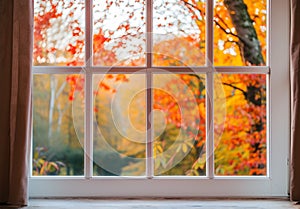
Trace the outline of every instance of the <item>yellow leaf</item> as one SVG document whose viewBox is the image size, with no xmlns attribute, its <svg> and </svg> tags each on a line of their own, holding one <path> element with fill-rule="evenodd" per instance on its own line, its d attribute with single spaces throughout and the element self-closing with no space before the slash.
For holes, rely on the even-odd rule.
<svg viewBox="0 0 300 209">
<path fill-rule="evenodd" d="M 183 144 L 182 146 L 182 150 L 185 154 L 188 150 L 188 146 L 185 144 Z"/>
</svg>

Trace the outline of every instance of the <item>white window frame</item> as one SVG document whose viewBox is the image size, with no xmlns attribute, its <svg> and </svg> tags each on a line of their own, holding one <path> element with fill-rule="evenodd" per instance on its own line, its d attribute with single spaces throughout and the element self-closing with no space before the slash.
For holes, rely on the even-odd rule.
<svg viewBox="0 0 300 209">
<path fill-rule="evenodd" d="M 211 66 L 192 68 L 197 72 L 206 74 L 208 95 L 213 95 L 213 74 L 217 72 L 228 73 L 261 73 L 266 74 L 269 88 L 268 95 L 269 102 L 268 111 L 268 149 L 267 176 L 214 176 L 214 158 L 207 158 L 207 177 L 177 177 L 167 176 L 161 177 L 153 176 L 152 169 L 153 161 L 151 157 L 147 159 L 146 177 L 94 177 L 92 169 L 92 159 L 86 157 L 94 155 L 85 155 L 85 172 L 83 177 L 70 176 L 66 177 L 54 176 L 29 176 L 29 197 L 286 197 L 288 193 L 288 163 L 290 127 L 289 121 L 290 113 L 289 66 L 289 1 L 283 0 L 269 0 L 269 14 L 268 18 L 269 24 L 268 36 L 269 42 L 268 67 L 216 67 L 214 72 Z M 93 96 L 92 89 L 92 73 L 104 73 L 108 69 L 104 67 L 92 67 L 88 59 L 92 54 L 91 40 L 92 34 L 92 8 L 90 0 L 86 0 L 86 48 L 85 52 L 86 62 L 86 79 L 85 86 L 86 98 L 85 151 L 91 154 L 93 150 L 92 145 L 92 121 L 93 115 L 92 100 Z M 79 67 L 45 67 L 33 66 L 33 74 L 67 74 L 80 73 L 83 68 Z M 159 73 L 160 69 L 151 67 L 151 54 L 147 54 L 147 60 L 145 73 L 147 87 L 151 86 L 153 73 Z M 213 24 L 207 24 L 207 56 L 209 60 L 213 60 Z M 207 145 L 207 156 L 213 153 L 213 131 L 207 127 L 208 136 Z M 207 0 L 207 22 L 213 20 L 213 0 Z M 147 0 L 147 21 L 152 23 L 152 0 Z M 149 130 L 146 137 L 150 145 L 147 149 L 147 157 L 152 156 L 151 140 L 152 134 Z M 128 73 L 128 68 L 112 68 L 110 73 Z M 147 44 L 147 52 L 151 49 L 151 25 L 147 25 L 147 34 L 150 34 L 150 38 Z M 147 102 L 147 111 L 150 112 L 152 103 L 151 99 Z M 147 95 L 151 98 L 151 91 L 147 89 Z M 208 114 L 208 121 L 212 120 L 212 115 Z M 182 72 L 189 72 L 188 69 L 182 68 Z M 133 68 L 137 71 L 145 68 Z M 146 124 L 149 129 L 150 122 Z M 172 72 L 172 68 L 167 69 Z"/>
</svg>

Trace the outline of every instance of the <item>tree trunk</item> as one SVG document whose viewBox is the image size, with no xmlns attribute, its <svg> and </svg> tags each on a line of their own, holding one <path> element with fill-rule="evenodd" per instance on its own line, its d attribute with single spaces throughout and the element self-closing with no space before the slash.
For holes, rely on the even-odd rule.
<svg viewBox="0 0 300 209">
<path fill-rule="evenodd" d="M 55 94 L 57 85 L 57 81 L 54 75 L 50 75 L 50 93 L 49 110 L 49 115 L 48 122 L 49 126 L 48 133 L 48 139 L 49 141 L 52 136 L 52 132 L 53 120 L 53 116 L 55 104 L 55 100 L 56 96 Z"/>
<path fill-rule="evenodd" d="M 228 11 L 231 18 L 233 24 L 237 32 L 237 35 L 239 39 L 239 43 L 241 54 L 241 58 L 242 56 L 244 62 L 249 65 L 261 65 L 265 64 L 265 62 L 261 52 L 261 48 L 260 43 L 258 39 L 256 31 L 253 25 L 253 20 L 251 19 L 247 9 L 247 5 L 245 4 L 243 0 L 224 0 L 224 3 Z"/>
</svg>

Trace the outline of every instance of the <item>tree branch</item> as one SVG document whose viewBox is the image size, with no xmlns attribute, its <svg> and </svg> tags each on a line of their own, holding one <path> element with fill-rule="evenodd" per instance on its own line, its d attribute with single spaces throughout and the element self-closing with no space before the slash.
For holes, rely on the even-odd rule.
<svg viewBox="0 0 300 209">
<path fill-rule="evenodd" d="M 204 12 L 199 8 L 195 5 L 194 5 L 190 3 L 186 1 L 188 0 L 182 0 L 184 3 L 189 9 L 191 12 L 191 8 L 189 7 L 191 7 L 196 10 L 200 12 L 200 14 L 204 17 L 205 16 L 205 12 Z M 195 16 L 194 10 L 193 13 Z"/>
<path fill-rule="evenodd" d="M 215 24 L 220 27 L 220 29 L 224 32 L 229 35 L 231 35 L 238 38 L 239 39 L 241 38 L 236 34 L 234 34 L 231 30 L 229 31 L 226 30 L 219 22 L 214 19 Z"/>
<path fill-rule="evenodd" d="M 220 17 L 218 13 L 215 13 L 215 16 L 224 24 L 226 28 L 230 29 L 230 27 L 228 25 L 223 19 L 223 18 Z M 231 31 L 232 30 L 230 30 L 230 31 Z"/>
<path fill-rule="evenodd" d="M 222 82 L 223 85 L 231 87 L 236 90 L 238 90 L 242 92 L 246 97 L 247 93 L 247 92 L 240 88 L 228 83 Z"/>
</svg>

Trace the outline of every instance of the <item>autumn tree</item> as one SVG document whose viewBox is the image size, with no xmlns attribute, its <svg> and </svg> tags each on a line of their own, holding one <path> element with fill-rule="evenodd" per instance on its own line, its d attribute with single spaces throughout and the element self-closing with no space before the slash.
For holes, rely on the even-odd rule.
<svg viewBox="0 0 300 209">
<path fill-rule="evenodd" d="M 244 114 L 248 113 L 251 123 L 249 128 L 242 127 L 244 130 L 248 130 L 245 138 L 238 143 L 244 144 L 243 148 L 250 151 L 249 156 L 242 164 L 250 164 L 249 175 L 260 175 L 266 173 L 266 151 L 265 147 L 266 141 L 266 90 L 265 76 L 261 75 L 241 75 L 231 75 L 223 76 L 223 85 L 228 87 L 242 96 L 248 103 L 246 107 L 242 105 L 236 105 L 236 110 L 240 110 L 241 106 L 244 110 Z M 255 11 L 253 15 L 248 13 L 253 9 L 250 9 L 254 3 L 252 1 L 242 0 L 234 1 L 228 0 L 224 0 L 224 4 L 227 10 L 236 33 L 232 33 L 232 28 L 225 28 L 225 32 L 230 34 L 238 39 L 237 44 L 239 48 L 240 54 L 245 65 L 265 65 L 264 57 L 261 44 L 258 37 L 257 32 L 261 34 L 265 29 L 265 23 L 259 25 L 260 21 L 265 21 L 266 17 L 265 13 L 266 9 L 264 0 L 256 2 L 255 9 L 261 8 L 260 12 Z M 235 127 L 237 132 L 243 133 L 242 128 Z M 234 82 L 243 84 L 241 88 L 234 84 Z M 265 33 L 261 39 L 264 44 Z M 222 26 L 215 21 L 218 26 L 223 30 Z M 232 83 L 232 78 L 236 79 Z M 230 164 L 235 164 L 231 160 Z M 235 170 L 243 169 L 239 167 Z M 246 149 L 245 145 L 250 147 Z M 219 22 L 223 22 L 221 18 Z"/>
<path fill-rule="evenodd" d="M 217 173 L 229 175 L 236 174 L 249 174 L 254 175 L 265 174 L 266 104 L 266 90 L 265 77 L 260 75 L 234 74 L 219 76 L 220 85 L 224 86 L 224 94 L 227 99 L 226 103 L 227 113 L 222 135 L 223 142 L 216 151 L 216 161 Z M 256 66 L 265 65 L 266 49 L 266 10 L 265 1 L 239 0 L 235 1 L 227 0 L 219 0 L 215 2 L 214 25 L 215 29 L 214 40 L 214 61 L 215 65 L 241 66 L 246 65 Z M 153 55 L 153 64 L 157 66 L 203 66 L 205 62 L 205 52 L 206 48 L 205 31 L 206 20 L 205 16 L 206 4 L 204 0 L 180 0 L 162 2 L 154 1 L 154 33 L 162 31 L 166 34 L 160 37 L 154 34 Z M 96 66 L 143 66 L 145 62 L 145 1 L 111 1 L 107 0 L 94 5 L 95 17 L 93 38 L 93 53 L 92 64 Z M 60 1 L 36 0 L 35 28 L 34 35 L 34 65 L 84 66 L 84 38 L 83 21 L 78 19 L 83 18 L 84 4 Z M 181 175 L 203 175 L 205 171 L 205 149 L 206 135 L 205 114 L 206 110 L 205 103 L 207 96 L 205 92 L 205 76 L 193 74 L 177 75 L 189 87 L 195 96 L 197 106 L 190 116 L 192 120 L 200 117 L 200 121 L 180 123 L 181 118 L 178 104 L 167 94 L 158 90 L 154 90 L 154 109 L 161 110 L 166 113 L 167 124 L 166 129 L 158 139 L 155 148 L 157 153 L 163 153 L 176 137 L 179 128 L 193 135 L 196 143 L 192 144 L 182 142 L 179 147 L 178 152 L 186 152 L 191 148 L 191 153 L 174 169 L 167 174 L 175 173 Z M 48 139 L 53 137 L 54 118 L 58 118 L 58 124 L 62 124 L 62 119 L 69 109 L 64 107 L 69 105 L 74 101 L 76 92 L 81 92 L 83 97 L 84 78 L 79 75 L 67 75 L 63 81 L 51 75 L 50 82 L 48 121 Z M 113 85 L 119 82 L 131 82 L 127 75 L 108 74 L 101 82 L 97 83 L 99 89 L 111 95 L 117 92 Z M 108 120 L 100 115 L 107 109 L 101 102 L 96 103 L 94 110 L 98 122 Z M 172 88 L 177 85 L 176 80 L 170 79 L 164 88 Z M 121 140 L 120 144 L 114 143 L 115 147 L 130 146 L 125 140 Z M 166 159 L 160 159 L 163 164 L 172 164 L 172 155 Z M 103 99 L 99 91 L 95 91 L 94 96 L 99 101 Z M 121 153 L 133 156 L 134 152 L 124 149 Z M 65 98 L 69 103 L 55 101 L 60 97 Z M 113 138 L 118 139 L 117 134 L 110 133 Z M 220 161 L 218 156 L 227 156 Z M 178 34 L 174 38 L 167 34 Z M 178 96 L 184 101 L 184 94 Z M 161 11 L 173 11 L 166 13 Z M 190 104 L 187 100 L 185 105 Z M 119 11 L 118 16 L 115 9 Z"/>
<path fill-rule="evenodd" d="M 261 75 L 248 75 L 244 74 L 228 75 L 225 74 L 217 77 L 221 80 L 220 85 L 224 86 L 225 96 L 227 100 L 227 113 L 224 126 L 221 130 L 223 135 L 224 142 L 229 144 L 219 145 L 220 149 L 216 150 L 216 157 L 225 158 L 222 162 L 216 159 L 217 173 L 229 175 L 247 173 L 253 175 L 265 174 L 265 165 L 266 161 L 265 156 L 266 130 L 265 123 L 266 113 L 265 98 L 266 90 L 265 77 Z M 266 9 L 264 1 L 258 1 L 254 2 L 245 0 L 246 1 L 216 1 L 214 18 L 215 28 L 215 53 L 214 60 L 217 65 L 264 65 L 265 49 L 265 29 Z M 182 3 L 190 12 L 190 16 L 195 22 L 200 31 L 205 30 L 205 3 L 202 1 L 187 1 L 183 0 Z M 165 56 L 162 54 L 155 55 L 158 61 L 162 56 L 161 66 L 179 65 L 180 66 L 185 64 L 179 61 L 190 59 L 186 57 L 177 58 L 181 56 L 179 53 L 174 56 Z M 199 33 L 199 53 L 202 49 L 203 34 Z M 194 85 L 203 82 L 200 78 Z M 240 132 L 244 136 L 242 137 L 237 137 Z M 174 43 L 176 47 L 175 39 L 169 41 Z M 240 124 L 235 127 L 230 124 Z M 248 124 L 248 126 L 241 126 L 241 124 Z M 243 155 L 243 159 L 241 153 L 249 153 Z M 218 171 L 218 165 L 222 166 Z M 174 120 L 174 125 L 178 122 Z M 175 19 L 170 16 L 169 19 Z M 172 26 L 175 23 L 171 22 Z"/>
</svg>

